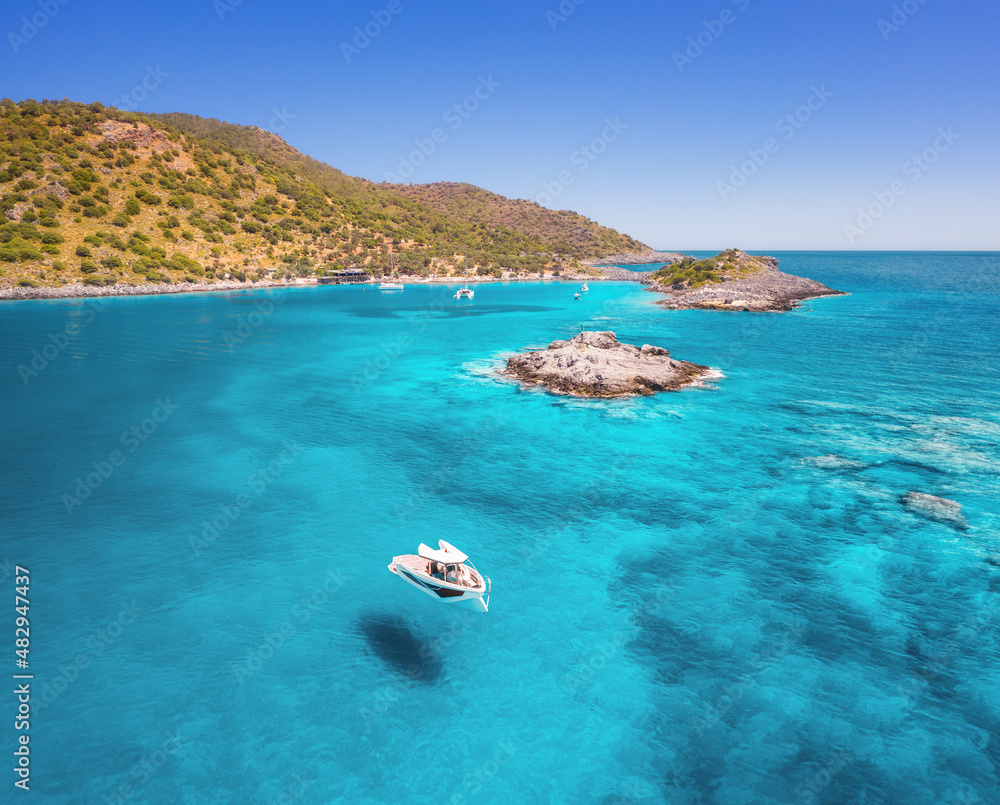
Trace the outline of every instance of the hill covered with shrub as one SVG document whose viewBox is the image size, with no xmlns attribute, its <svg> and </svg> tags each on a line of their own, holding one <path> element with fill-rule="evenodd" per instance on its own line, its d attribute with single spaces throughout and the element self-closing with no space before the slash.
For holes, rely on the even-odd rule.
<svg viewBox="0 0 1000 805">
<path fill-rule="evenodd" d="M 377 272 L 387 267 L 390 246 L 403 272 L 446 274 L 465 263 L 482 274 L 504 270 L 534 272 L 612 253 L 646 248 L 635 240 L 570 211 L 554 212 L 526 200 L 511 200 L 467 184 L 395 185 L 355 178 L 298 152 L 277 136 L 255 127 L 239 126 L 183 114 L 145 115 L 68 101 L 3 101 L 0 107 L 0 287 L 16 284 L 58 285 L 74 282 L 93 284 L 205 281 L 220 277 L 306 276 L 350 264 Z"/>
</svg>

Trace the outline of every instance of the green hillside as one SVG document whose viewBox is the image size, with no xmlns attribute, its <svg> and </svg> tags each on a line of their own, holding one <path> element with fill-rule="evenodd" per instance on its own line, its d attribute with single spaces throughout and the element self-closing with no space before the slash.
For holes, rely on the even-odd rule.
<svg viewBox="0 0 1000 805">
<path fill-rule="evenodd" d="M 0 288 L 16 284 L 56 285 L 82 281 L 91 284 L 203 281 L 226 275 L 259 279 L 271 268 L 280 276 L 309 276 L 342 265 L 358 264 L 376 271 L 387 265 L 390 244 L 404 273 L 448 273 L 469 258 L 469 266 L 485 274 L 503 269 L 532 272 L 614 252 L 642 250 L 639 242 L 571 212 L 552 212 L 526 200 L 513 201 L 463 183 L 411 186 L 376 183 L 353 177 L 299 153 L 277 136 L 254 127 L 232 125 L 184 114 L 144 115 L 67 101 L 4 101 L 0 109 Z"/>
</svg>

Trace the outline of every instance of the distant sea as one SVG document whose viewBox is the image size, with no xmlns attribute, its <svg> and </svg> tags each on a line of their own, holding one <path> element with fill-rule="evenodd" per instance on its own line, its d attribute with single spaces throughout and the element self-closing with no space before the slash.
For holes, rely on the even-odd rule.
<svg viewBox="0 0 1000 805">
<path fill-rule="evenodd" d="M 0 420 L 3 429 L 2 550 L 8 673 L 14 666 L 14 565 L 30 570 L 31 794 L 5 793 L 4 801 L 59 803 L 674 803 L 996 803 L 1000 762 L 1000 360 L 1000 258 L 994 253 L 777 253 L 783 268 L 851 294 L 815 300 L 786 315 L 662 310 L 638 284 L 594 282 L 579 302 L 570 283 L 481 284 L 472 302 L 453 299 L 454 288 L 411 286 L 395 294 L 347 286 L 133 298 L 0 302 Z M 666 346 L 676 357 L 713 366 L 721 376 L 705 386 L 648 398 L 590 402 L 523 389 L 495 375 L 506 356 L 580 331 L 612 329 L 623 342 Z M 461 547 L 493 581 L 488 615 L 438 605 L 386 571 L 392 557 L 441 538 Z M 5 791 L 12 792 L 15 696 L 2 704 Z M 911 491 L 957 502 L 961 509 L 910 496 Z"/>
</svg>

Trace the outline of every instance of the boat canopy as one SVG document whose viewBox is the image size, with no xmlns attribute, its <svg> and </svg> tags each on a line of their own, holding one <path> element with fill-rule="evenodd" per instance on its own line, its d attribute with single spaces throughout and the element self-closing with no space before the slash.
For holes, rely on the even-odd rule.
<svg viewBox="0 0 1000 805">
<path fill-rule="evenodd" d="M 468 556 L 460 551 L 456 548 L 443 540 L 439 540 L 439 549 L 435 550 L 423 543 L 419 544 L 418 553 L 420 557 L 445 564 L 461 564 L 467 560 Z"/>
</svg>

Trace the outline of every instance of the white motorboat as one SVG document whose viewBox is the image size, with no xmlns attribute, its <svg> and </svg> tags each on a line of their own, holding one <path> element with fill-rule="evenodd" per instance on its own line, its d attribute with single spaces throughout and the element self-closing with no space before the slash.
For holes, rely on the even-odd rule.
<svg viewBox="0 0 1000 805">
<path fill-rule="evenodd" d="M 587 284 L 585 282 L 580 289 L 582 293 L 585 293 L 589 292 L 589 288 Z"/>
<path fill-rule="evenodd" d="M 578 292 L 574 294 L 574 299 L 577 300 L 581 299 L 581 294 Z"/>
<path fill-rule="evenodd" d="M 418 555 L 402 555 L 394 557 L 388 568 L 393 573 L 442 603 L 465 605 L 479 612 L 487 613 L 491 580 L 479 572 L 465 554 L 444 540 L 439 540 L 439 549 L 433 549 L 422 543 L 418 547 Z"/>
<path fill-rule="evenodd" d="M 386 281 L 383 273 L 382 281 L 378 287 L 378 290 L 383 291 L 400 291 L 404 290 L 404 286 L 399 282 L 394 265 L 391 247 L 389 252 L 391 268 L 391 273 L 390 280 Z"/>
</svg>

